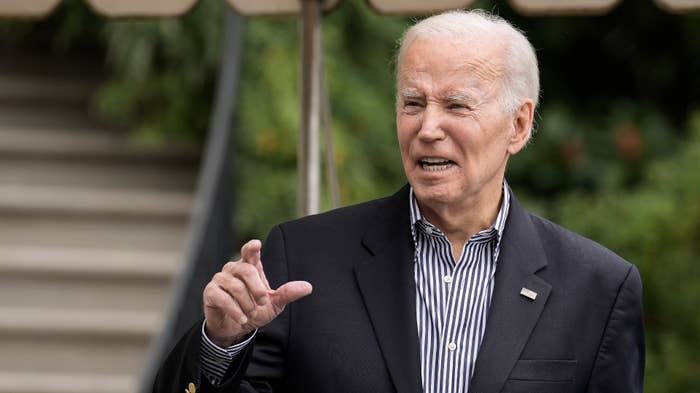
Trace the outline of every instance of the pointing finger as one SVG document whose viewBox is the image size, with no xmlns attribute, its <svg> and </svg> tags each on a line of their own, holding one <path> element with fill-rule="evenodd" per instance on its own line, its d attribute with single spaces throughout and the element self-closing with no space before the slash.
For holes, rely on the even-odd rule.
<svg viewBox="0 0 700 393">
<path fill-rule="evenodd" d="M 229 286 L 234 292 L 237 288 L 241 293 L 243 290 L 259 305 L 264 305 L 267 301 L 269 289 L 266 283 L 261 279 L 259 271 L 254 267 L 248 264 L 242 263 L 233 269 L 228 277 L 237 279 L 233 281 L 244 284 L 243 288 L 237 285 L 231 285 Z M 239 293 L 239 297 L 244 294 Z"/>
<path fill-rule="evenodd" d="M 261 259 L 261 253 L 262 243 L 258 239 L 253 239 L 246 243 L 241 249 L 241 258 L 242 262 L 250 264 L 256 267 L 261 279 L 267 288 L 269 289 L 270 287 L 265 275 L 264 272 Z"/>
<path fill-rule="evenodd" d="M 262 245 L 260 241 L 261 240 L 253 239 L 244 244 L 241 250 L 242 261 L 256 266 L 261 264 L 260 253 Z"/>
</svg>

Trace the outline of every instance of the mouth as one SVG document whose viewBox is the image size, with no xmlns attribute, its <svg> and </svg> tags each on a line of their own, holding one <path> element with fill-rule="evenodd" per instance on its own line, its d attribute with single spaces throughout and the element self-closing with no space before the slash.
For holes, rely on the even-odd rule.
<svg viewBox="0 0 700 393">
<path fill-rule="evenodd" d="M 419 163 L 422 169 L 427 171 L 434 172 L 447 170 L 455 164 L 453 161 L 447 159 L 441 158 L 427 157 L 419 160 Z"/>
</svg>

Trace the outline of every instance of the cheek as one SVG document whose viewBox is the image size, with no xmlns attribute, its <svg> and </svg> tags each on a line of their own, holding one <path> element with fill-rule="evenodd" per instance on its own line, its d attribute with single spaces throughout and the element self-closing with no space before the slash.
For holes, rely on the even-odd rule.
<svg viewBox="0 0 700 393">
<path fill-rule="evenodd" d="M 413 135 L 412 129 L 411 122 L 406 120 L 405 118 L 401 118 L 397 117 L 397 138 L 399 143 L 400 149 L 402 153 L 407 152 Z"/>
</svg>

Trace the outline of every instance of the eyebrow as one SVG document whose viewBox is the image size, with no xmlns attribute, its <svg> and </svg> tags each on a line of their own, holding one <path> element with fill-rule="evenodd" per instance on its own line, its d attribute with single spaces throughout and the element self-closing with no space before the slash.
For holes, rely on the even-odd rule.
<svg viewBox="0 0 700 393">
<path fill-rule="evenodd" d="M 459 103 L 472 102 L 475 97 L 469 93 L 463 92 L 455 92 L 447 95 L 441 98 L 440 97 L 440 101 L 447 103 Z M 408 100 L 422 100 L 426 97 L 422 94 L 414 91 L 408 90 L 403 90 L 398 93 L 399 99 Z"/>
<path fill-rule="evenodd" d="M 467 93 L 459 92 L 461 93 L 453 93 L 449 94 L 442 98 L 443 101 L 454 102 L 462 102 L 472 100 L 473 96 Z M 424 98 L 423 94 L 416 92 L 408 90 L 404 90 L 399 92 L 399 97 L 406 99 L 420 99 Z"/>
<path fill-rule="evenodd" d="M 402 98 L 407 99 L 418 99 L 423 98 L 423 95 L 419 93 L 412 91 L 408 90 L 404 90 L 399 92 L 399 96 Z"/>
<path fill-rule="evenodd" d="M 473 96 L 466 93 L 452 93 L 443 98 L 445 99 L 443 100 L 450 102 L 462 102 L 469 101 L 473 99 Z"/>
</svg>

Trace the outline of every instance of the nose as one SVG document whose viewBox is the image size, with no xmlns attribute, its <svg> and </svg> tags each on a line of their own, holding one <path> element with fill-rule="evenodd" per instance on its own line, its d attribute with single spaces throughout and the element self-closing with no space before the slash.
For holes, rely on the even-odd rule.
<svg viewBox="0 0 700 393">
<path fill-rule="evenodd" d="M 442 127 L 442 116 L 439 109 L 434 105 L 427 105 L 421 117 L 421 122 L 418 134 L 419 139 L 424 142 L 432 142 L 444 139 L 445 133 Z"/>
</svg>

